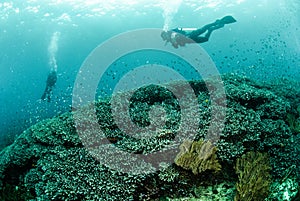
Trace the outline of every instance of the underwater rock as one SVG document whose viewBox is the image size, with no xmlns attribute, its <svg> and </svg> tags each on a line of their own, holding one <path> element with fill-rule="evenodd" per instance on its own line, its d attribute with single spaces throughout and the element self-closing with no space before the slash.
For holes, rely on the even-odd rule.
<svg viewBox="0 0 300 201">
<path fill-rule="evenodd" d="M 18 191 L 19 199 L 33 197 L 37 200 L 138 200 L 143 197 L 147 200 L 163 197 L 179 197 L 194 195 L 193 179 L 197 180 L 200 174 L 196 176 L 189 172 L 179 171 L 172 168 L 163 167 L 162 171 L 147 174 L 135 175 L 120 172 L 97 161 L 83 145 L 75 127 L 73 113 L 67 113 L 42 121 L 26 130 L 17 138 L 13 144 L 0 151 L 0 199 L 5 201 L 5 190 L 12 193 Z M 271 172 L 273 180 L 283 178 L 286 168 L 292 166 L 300 167 L 300 134 L 293 131 L 287 120 L 287 114 L 292 112 L 297 104 L 294 97 L 299 97 L 297 89 L 293 90 L 291 96 L 290 91 L 278 88 L 274 83 L 270 84 L 255 82 L 247 78 L 234 75 L 227 75 L 223 77 L 227 100 L 225 127 L 218 141 L 215 145 L 219 148 L 216 154 L 222 167 L 222 174 L 233 176 L 233 167 L 237 159 L 246 152 L 253 151 L 267 152 L 270 158 Z M 159 92 L 160 100 L 156 100 L 156 93 L 149 93 L 144 98 L 141 90 L 136 95 L 135 102 L 130 105 L 130 113 L 134 116 L 133 120 L 140 126 L 147 126 L 149 122 L 149 115 L 144 112 L 156 104 L 162 106 L 167 112 L 166 126 L 152 136 L 143 136 L 139 140 L 122 132 L 113 121 L 109 100 L 98 101 L 95 105 L 99 125 L 104 130 L 104 134 L 110 144 L 121 150 L 135 154 L 151 154 L 166 147 L 178 150 L 179 144 L 173 142 L 178 128 L 182 127 L 185 132 L 190 133 L 189 125 L 180 125 L 180 110 L 178 104 L 168 92 L 163 92 L 161 88 Z M 193 140 L 204 139 L 211 120 L 210 96 L 202 80 L 191 82 L 199 103 L 199 127 Z M 103 152 L 106 160 L 121 161 L 127 160 L 121 155 Z M 109 145 L 99 143 L 96 138 L 89 141 L 90 145 L 97 147 L 104 147 Z M 295 183 L 300 181 L 299 167 L 294 170 Z M 152 86 L 143 90 L 151 91 L 156 88 Z M 86 123 L 93 123 L 86 117 Z M 128 166 L 138 165 L 129 162 Z M 138 105 L 145 105 L 139 109 Z M 180 183 L 180 190 L 176 187 Z M 77 112 L 83 111 L 79 108 Z M 178 140 L 183 142 L 184 138 Z M 168 182 L 168 188 L 165 187 Z"/>
</svg>

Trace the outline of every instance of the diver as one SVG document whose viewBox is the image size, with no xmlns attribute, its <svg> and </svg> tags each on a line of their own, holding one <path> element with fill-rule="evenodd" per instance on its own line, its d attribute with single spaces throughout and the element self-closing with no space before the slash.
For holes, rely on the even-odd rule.
<svg viewBox="0 0 300 201">
<path fill-rule="evenodd" d="M 57 79 L 57 72 L 55 70 L 51 70 L 48 76 L 46 83 L 46 87 L 44 92 L 41 98 L 43 100 L 48 100 L 46 101 L 50 102 L 52 93 L 52 90 L 56 83 Z"/>
<path fill-rule="evenodd" d="M 191 28 L 176 28 L 169 31 L 163 31 L 161 34 L 162 39 L 166 41 L 166 45 L 169 41 L 175 48 L 178 48 L 178 46 L 185 46 L 185 44 L 190 43 L 203 43 L 208 41 L 211 34 L 214 30 L 224 27 L 225 24 L 229 24 L 237 21 L 231 16 L 226 16 L 221 19 L 219 19 L 212 23 L 206 25 L 199 29 L 195 28 L 189 29 Z M 200 36 L 205 33 L 206 32 L 205 36 Z"/>
</svg>

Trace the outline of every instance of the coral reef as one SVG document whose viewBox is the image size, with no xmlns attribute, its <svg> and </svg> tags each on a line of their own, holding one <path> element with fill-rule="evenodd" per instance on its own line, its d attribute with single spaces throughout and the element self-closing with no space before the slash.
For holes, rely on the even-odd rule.
<svg viewBox="0 0 300 201">
<path fill-rule="evenodd" d="M 299 133 L 300 131 L 300 116 L 299 118 L 300 113 L 296 115 L 297 114 L 289 113 L 287 115 L 287 122 L 288 122 L 291 129 L 295 132 Z"/>
<path fill-rule="evenodd" d="M 296 166 L 292 166 L 286 170 L 286 173 L 283 178 L 273 183 L 272 184 L 270 190 L 270 194 L 267 200 L 265 201 L 296 201 L 297 199 L 297 194 L 299 198 L 299 192 L 300 186 L 296 180 L 295 177 L 295 172 Z"/>
<path fill-rule="evenodd" d="M 167 201 L 215 201 L 213 200 L 220 201 L 232 201 L 234 196 L 235 188 L 234 189 L 234 184 L 228 183 L 219 183 L 221 184 L 217 184 L 209 186 L 203 186 L 203 185 L 195 187 L 194 190 L 195 197 L 191 197 L 173 198 L 166 198 Z"/>
<path fill-rule="evenodd" d="M 252 151 L 245 154 L 237 160 L 235 168 L 238 175 L 238 181 L 236 185 L 237 192 L 234 199 L 236 201 L 250 201 L 252 200 L 261 201 L 265 200 L 268 196 L 271 180 L 271 176 L 269 170 L 271 169 L 268 156 L 265 153 L 253 152 Z"/>
<path fill-rule="evenodd" d="M 40 122 L 24 131 L 13 144 L 0 151 L 0 199 L 4 200 L 9 197 L 5 192 L 11 192 L 21 196 L 41 200 L 153 200 L 164 197 L 174 198 L 183 197 L 196 200 L 206 193 L 204 189 L 216 195 L 214 186 L 224 183 L 230 183 L 232 179 L 236 179 L 234 175 L 234 164 L 240 156 L 250 151 L 266 152 L 269 156 L 272 179 L 279 181 L 285 176 L 288 167 L 300 167 L 300 134 L 295 129 L 295 124 L 289 123 L 288 114 L 292 114 L 298 119 L 297 107 L 300 101 L 300 87 L 291 89 L 291 84 L 286 80 L 271 84 L 256 82 L 247 78 L 235 75 L 227 75 L 222 77 L 227 95 L 227 102 L 225 127 L 218 141 L 212 146 L 209 140 L 201 141 L 206 138 L 208 128 L 212 122 L 211 117 L 210 95 L 203 80 L 189 82 L 198 98 L 199 108 L 189 108 L 196 111 L 199 115 L 190 117 L 199 121 L 199 128 L 191 141 L 185 141 L 176 134 L 179 127 L 188 135 L 191 131 L 188 125 L 180 125 L 181 119 L 180 109 L 177 102 L 169 91 L 153 86 L 142 88 L 134 94 L 130 104 L 129 112 L 132 120 L 136 125 L 145 128 L 151 123 L 150 114 L 153 106 L 160 106 L 166 112 L 165 125 L 157 130 L 147 132 L 143 135 L 139 132 L 129 135 L 119 129 L 114 121 L 110 106 L 110 99 L 100 100 L 95 103 L 97 120 L 103 132 L 102 136 L 95 131 L 95 138 L 88 139 L 85 145 L 81 140 L 86 136 L 78 135 L 78 129 L 84 130 L 96 123 L 89 119 L 88 107 L 79 109 L 72 113 L 67 113 Z M 121 151 L 136 154 L 146 155 L 170 149 L 175 150 L 173 155 L 177 165 L 158 163 L 147 164 L 142 160 L 137 162 L 123 155 Z M 238 159 L 237 169 L 241 178 L 248 180 L 257 177 L 260 170 L 251 169 L 251 175 L 246 176 L 243 172 L 250 164 L 243 159 Z M 300 168 L 294 168 L 293 178 L 288 178 L 290 189 L 295 189 L 300 180 Z M 142 166 L 144 174 L 128 174 L 115 170 L 121 168 L 129 168 L 134 169 Z M 74 114 L 83 113 L 83 124 L 75 127 L 74 120 Z M 95 159 L 93 154 L 102 154 L 105 161 L 115 161 L 111 166 Z M 209 173 L 220 169 L 221 163 L 223 178 Z M 256 167 L 268 169 L 267 166 L 260 166 L 258 161 L 262 162 L 266 165 L 267 161 L 256 160 Z M 86 149 L 86 145 L 96 148 L 93 153 Z M 106 139 L 106 143 L 100 142 L 98 137 Z M 153 168 L 160 168 L 159 171 L 150 173 Z M 112 151 L 106 148 L 116 148 L 118 152 Z M 247 185 L 241 182 L 239 189 L 243 189 L 242 184 Z M 291 190 L 291 195 L 295 195 L 295 190 Z M 217 192 L 224 195 L 225 190 Z M 178 146 L 182 149 L 178 155 Z M 200 189 L 195 195 L 195 188 Z M 185 108 L 190 107 L 187 101 Z M 222 186 L 229 191 L 230 187 Z M 207 180 L 211 181 L 203 184 Z M 218 184 L 213 182 L 217 180 Z"/>
<path fill-rule="evenodd" d="M 160 164 L 160 171 L 158 175 L 160 180 L 167 182 L 173 182 L 179 178 L 179 174 L 180 174 L 174 167 L 170 166 L 167 164 L 163 162 L 161 163 Z"/>
<path fill-rule="evenodd" d="M 205 141 L 201 140 L 196 142 L 195 141 L 185 140 L 180 146 L 180 153 L 176 156 L 175 160 L 175 164 L 185 169 L 191 169 L 194 174 L 198 174 L 203 172 L 207 170 L 211 170 L 216 172 L 221 170 L 221 166 L 218 161 L 217 159 L 216 152 L 217 150 L 215 146 L 209 141 Z"/>
<path fill-rule="evenodd" d="M 224 130 L 217 145 L 218 149 L 217 155 L 219 159 L 233 165 L 236 158 L 248 151 L 254 150 L 262 152 L 268 152 L 272 169 L 271 171 L 274 178 L 281 178 L 287 168 L 293 165 L 300 166 L 300 162 L 299 157 L 300 153 L 299 146 L 294 146 L 300 143 L 300 136 L 294 133 L 286 121 L 287 114 L 291 112 L 293 107 L 300 99 L 300 92 L 298 88 L 291 88 L 290 82 L 286 80 L 270 84 L 263 82 L 256 82 L 245 77 L 237 76 L 224 76 L 223 79 L 227 97 L 227 116 Z M 300 180 L 300 168 L 297 172 L 297 180 Z M 296 87 L 300 84 L 292 82 Z M 201 133 L 200 129 L 200 136 L 205 136 Z"/>
<path fill-rule="evenodd" d="M 195 196 L 201 200 L 205 201 L 205 200 L 209 201 L 213 200 L 224 201 L 229 201 L 233 200 L 234 195 L 235 191 L 234 184 L 233 184 L 229 182 L 225 182 L 227 183 L 222 183 L 210 186 L 199 186 L 194 189 L 195 195 Z"/>
<path fill-rule="evenodd" d="M 295 178 L 288 178 L 283 182 L 276 182 L 271 185 L 271 192 L 267 201 L 292 201 L 296 199 L 297 194 L 299 194 L 299 185 L 295 180 Z"/>
</svg>

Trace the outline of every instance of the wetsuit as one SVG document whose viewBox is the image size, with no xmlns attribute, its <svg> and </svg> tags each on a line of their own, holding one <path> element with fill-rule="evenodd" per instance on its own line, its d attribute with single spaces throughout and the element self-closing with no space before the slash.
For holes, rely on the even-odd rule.
<svg viewBox="0 0 300 201">
<path fill-rule="evenodd" d="M 206 25 L 201 28 L 197 29 L 193 29 L 190 31 L 185 31 L 189 29 L 181 28 L 177 28 L 170 31 L 164 32 L 161 35 L 164 40 L 168 42 L 171 42 L 174 47 L 178 49 L 178 46 L 183 46 L 188 43 L 203 43 L 208 41 L 211 34 L 214 30 L 224 27 L 225 24 L 229 24 L 237 21 L 231 16 L 226 16 L 221 19 L 217 20 L 214 22 Z M 206 33 L 204 36 L 201 36 L 201 34 Z"/>
<path fill-rule="evenodd" d="M 48 100 L 46 101 L 50 102 L 52 93 L 53 86 L 54 87 L 57 80 L 57 75 L 56 71 L 52 70 L 49 74 L 46 82 L 46 87 L 44 92 L 41 98 L 43 100 Z"/>
</svg>

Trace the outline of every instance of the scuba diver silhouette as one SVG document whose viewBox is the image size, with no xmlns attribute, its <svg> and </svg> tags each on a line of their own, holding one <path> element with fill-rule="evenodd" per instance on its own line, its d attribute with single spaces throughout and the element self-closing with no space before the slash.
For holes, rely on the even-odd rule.
<svg viewBox="0 0 300 201">
<path fill-rule="evenodd" d="M 41 98 L 43 100 L 48 100 L 46 101 L 50 102 L 52 93 L 52 90 L 56 83 L 57 79 L 57 72 L 55 70 L 51 70 L 49 74 L 48 73 L 48 77 L 46 83 L 46 87 L 44 92 Z"/>
<path fill-rule="evenodd" d="M 166 45 L 169 41 L 175 48 L 178 48 L 178 46 L 185 46 L 185 44 L 192 43 L 203 43 L 208 41 L 211 34 L 214 30 L 224 27 L 225 24 L 229 24 L 237 21 L 231 16 L 226 16 L 221 19 L 219 19 L 212 23 L 206 25 L 201 28 L 197 29 L 198 28 L 176 28 L 169 31 L 163 31 L 161 34 L 162 39 L 166 41 Z M 201 34 L 206 33 L 204 36 L 201 36 Z"/>
</svg>

